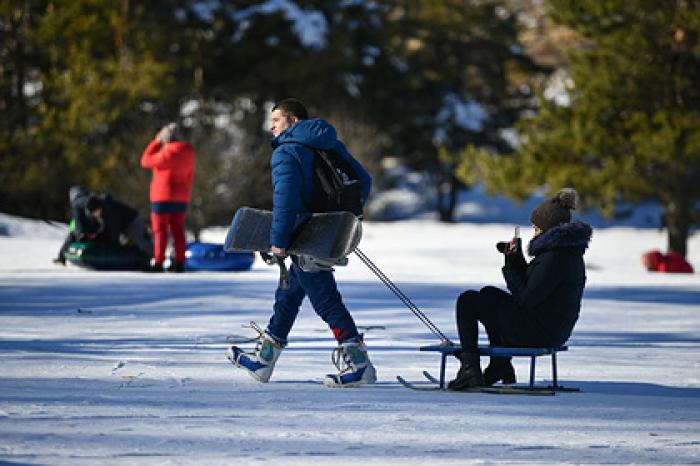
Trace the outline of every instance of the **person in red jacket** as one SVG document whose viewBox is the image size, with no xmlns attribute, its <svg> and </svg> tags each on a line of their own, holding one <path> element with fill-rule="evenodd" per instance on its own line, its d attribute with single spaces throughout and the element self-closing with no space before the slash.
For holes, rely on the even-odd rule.
<svg viewBox="0 0 700 466">
<path fill-rule="evenodd" d="M 168 230 L 172 236 L 175 253 L 174 260 L 169 270 L 176 272 L 184 272 L 185 252 L 185 231 L 184 227 L 187 205 L 190 200 L 194 174 L 195 152 L 191 144 L 183 141 L 177 124 L 171 123 L 161 129 L 146 148 L 141 158 L 141 167 L 153 170 L 150 188 L 151 220 L 154 238 L 152 271 L 162 271 L 168 239 Z"/>
</svg>

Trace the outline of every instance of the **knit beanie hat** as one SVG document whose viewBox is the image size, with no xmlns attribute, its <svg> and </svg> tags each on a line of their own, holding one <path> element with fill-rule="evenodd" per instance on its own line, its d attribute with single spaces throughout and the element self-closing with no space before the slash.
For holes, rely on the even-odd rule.
<svg viewBox="0 0 700 466">
<path fill-rule="evenodd" d="M 569 223 L 571 220 L 571 210 L 576 209 L 577 197 L 577 192 L 572 188 L 564 188 L 557 192 L 553 197 L 546 200 L 536 207 L 532 212 L 530 216 L 530 223 L 538 227 L 543 231 L 547 230 L 563 223 Z"/>
<path fill-rule="evenodd" d="M 89 191 L 84 186 L 80 185 L 75 185 L 69 188 L 69 200 L 72 205 L 78 198 L 83 197 L 89 195 Z"/>
</svg>

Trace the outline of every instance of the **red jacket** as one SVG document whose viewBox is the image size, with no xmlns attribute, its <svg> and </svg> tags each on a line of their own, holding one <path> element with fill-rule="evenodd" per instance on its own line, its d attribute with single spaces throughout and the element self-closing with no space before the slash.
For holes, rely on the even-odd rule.
<svg viewBox="0 0 700 466">
<path fill-rule="evenodd" d="M 161 146 L 160 140 L 153 140 L 146 148 L 141 159 L 141 167 L 152 169 L 153 173 L 150 189 L 150 202 L 190 202 L 193 181 L 195 152 L 193 147 L 189 143 L 180 141 L 174 141 Z"/>
</svg>

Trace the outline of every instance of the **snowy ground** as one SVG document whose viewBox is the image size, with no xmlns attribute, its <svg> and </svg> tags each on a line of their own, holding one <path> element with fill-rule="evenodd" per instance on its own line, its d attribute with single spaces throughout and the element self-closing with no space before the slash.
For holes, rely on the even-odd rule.
<svg viewBox="0 0 700 466">
<path fill-rule="evenodd" d="M 376 386 L 333 391 L 322 386 L 322 376 L 333 368 L 329 359 L 334 340 L 306 303 L 270 383 L 262 385 L 232 367 L 224 357 L 227 335 L 246 332 L 239 326 L 253 320 L 263 324 L 269 319 L 277 271 L 257 262 L 251 272 L 161 275 L 121 272 L 92 272 L 50 264 L 62 240 L 63 229 L 0 215 L 0 326 L 0 461 L 4 464 L 302 464 L 629 463 L 700 463 L 700 282 L 697 275 L 669 275 L 646 273 L 639 264 L 640 253 L 653 248 L 664 249 L 665 235 L 655 230 L 620 228 L 596 230 L 588 255 L 588 284 L 581 317 L 570 343 L 570 352 L 560 355 L 560 379 L 565 385 L 578 386 L 583 392 L 536 397 L 408 391 L 394 380 L 398 374 L 416 382 L 425 368 L 437 373 L 438 356 L 418 352 L 417 347 L 438 341 L 356 258 L 336 273 L 342 294 L 360 326 L 382 325 L 386 330 L 370 330 L 365 336 L 380 378 Z M 511 225 L 471 224 L 444 225 L 425 220 L 366 224 L 362 248 L 442 330 L 454 337 L 453 307 L 456 296 L 465 289 L 503 283 L 500 273 L 501 258 L 492 245 L 511 236 Z M 700 268 L 700 238 L 697 234 L 689 244 L 691 264 Z M 537 378 L 541 383 L 550 376 L 547 360 L 539 361 Z M 520 382 L 527 378 L 527 361 L 515 360 Z M 221 240 L 224 231 L 212 229 L 207 240 Z"/>
</svg>

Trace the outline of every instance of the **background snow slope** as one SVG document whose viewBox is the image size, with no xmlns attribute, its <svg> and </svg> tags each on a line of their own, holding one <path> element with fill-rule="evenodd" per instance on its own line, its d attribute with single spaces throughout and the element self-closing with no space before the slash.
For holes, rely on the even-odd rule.
<svg viewBox="0 0 700 466">
<path fill-rule="evenodd" d="M 327 389 L 321 385 L 324 374 L 334 369 L 329 358 L 334 342 L 325 326 L 306 302 L 270 384 L 260 384 L 230 365 L 224 356 L 227 335 L 250 332 L 240 327 L 252 319 L 264 325 L 270 316 L 277 272 L 258 261 L 250 272 L 152 275 L 126 272 L 94 272 L 51 265 L 66 228 L 0 215 L 0 334 L 0 460 L 13 464 L 258 464 L 281 461 L 285 464 L 328 464 L 609 463 L 698 463 L 700 459 L 700 283 L 697 275 L 647 274 L 639 264 L 639 255 L 652 248 L 665 249 L 663 232 L 630 228 L 597 229 L 588 255 L 588 283 L 580 320 L 569 343 L 570 351 L 560 356 L 559 376 L 563 384 L 580 387 L 582 392 L 536 397 L 408 391 L 395 383 L 396 374 L 418 382 L 424 369 L 437 373 L 439 357 L 418 352 L 417 347 L 438 341 L 355 257 L 336 273 L 344 299 L 360 326 L 385 325 L 385 330 L 370 330 L 365 337 L 380 379 L 375 385 L 358 389 Z M 500 269 L 502 259 L 492 244 L 511 238 L 511 224 L 441 224 L 426 219 L 383 224 L 367 222 L 361 248 L 446 334 L 455 337 L 453 302 L 461 291 L 490 284 L 503 285 Z M 696 235 L 689 244 L 690 262 L 700 268 L 700 238 Z M 550 378 L 548 359 L 539 359 L 537 377 L 541 383 Z M 527 380 L 527 361 L 514 360 L 520 382 Z M 212 228 L 205 239 L 221 241 L 225 230 Z M 451 361 L 447 370 L 452 376 L 457 366 Z M 530 231 L 523 225 L 524 240 L 529 241 Z"/>
</svg>

